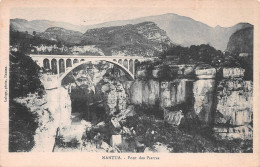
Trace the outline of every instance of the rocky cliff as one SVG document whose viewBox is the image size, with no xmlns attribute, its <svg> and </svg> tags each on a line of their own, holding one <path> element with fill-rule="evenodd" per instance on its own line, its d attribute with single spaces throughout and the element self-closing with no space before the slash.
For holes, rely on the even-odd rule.
<svg viewBox="0 0 260 167">
<path fill-rule="evenodd" d="M 212 123 L 214 109 L 213 107 L 215 98 L 214 95 L 215 97 L 216 70 L 215 68 L 200 69 L 198 66 L 195 70 L 195 72 L 197 79 L 193 84 L 194 107 L 194 113 L 196 114 L 203 123 L 210 124 Z"/>
<path fill-rule="evenodd" d="M 34 137 L 34 145 L 31 151 L 36 152 L 52 152 L 55 143 L 55 139 L 56 133 L 58 128 L 61 128 L 71 123 L 70 117 L 71 113 L 71 101 L 67 91 L 63 88 L 57 88 L 50 90 L 46 90 L 46 94 L 42 97 L 40 97 L 34 94 L 30 95 L 25 98 L 18 98 L 14 100 L 28 108 L 30 112 L 34 113 L 37 117 L 37 119 L 33 121 L 37 122 L 38 126 L 35 132 Z"/>
<path fill-rule="evenodd" d="M 52 40 L 68 45 L 73 45 L 80 44 L 82 35 L 83 34 L 77 31 L 68 30 L 63 28 L 57 27 L 52 27 L 47 29 L 46 30 L 38 35 L 40 37 L 44 39 Z"/>
<path fill-rule="evenodd" d="M 161 52 L 166 49 L 172 45 L 171 41 L 166 34 L 166 32 L 160 29 L 155 23 L 151 22 L 146 22 L 133 25 L 129 24 L 130 25 L 103 28 L 93 29 L 88 30 L 84 35 L 82 42 L 82 44 L 92 44 L 97 45 L 103 50 L 106 55 L 132 55 L 153 56 L 157 52 Z"/>
<path fill-rule="evenodd" d="M 118 56 L 143 56 L 150 57 L 155 56 L 162 52 L 166 50 L 173 45 L 166 32 L 159 28 L 155 23 L 151 22 L 146 22 L 133 25 L 131 24 L 123 26 L 111 27 L 103 28 L 91 29 L 82 34 L 79 32 L 65 29 L 57 27 L 52 27 L 43 32 L 33 36 L 29 34 L 25 34 L 32 39 L 29 47 L 31 52 L 45 54 L 81 54 L 102 55 L 111 56 L 109 55 Z M 19 45 L 15 43 L 17 36 L 13 30 L 11 37 L 12 45 Z"/>
<path fill-rule="evenodd" d="M 132 104 L 139 105 L 146 105 L 150 106 L 159 105 L 163 108 L 173 107 L 179 104 L 186 102 L 190 93 L 192 92 L 192 87 L 188 86 L 190 81 L 186 79 L 176 80 L 168 82 L 161 82 L 157 80 L 151 80 L 153 79 L 146 81 L 139 80 L 133 81 L 129 81 L 125 82 L 124 86 Z"/>
<path fill-rule="evenodd" d="M 127 135 L 134 136 L 138 133 L 142 134 L 140 126 L 146 125 L 127 125 L 128 119 L 124 120 L 128 113 L 134 115 L 139 119 L 138 111 L 140 107 L 148 107 L 147 114 L 157 115 L 155 113 L 163 115 L 162 120 L 157 120 L 154 122 L 167 123 L 171 124 L 170 129 L 174 130 L 176 126 L 185 126 L 185 124 L 200 131 L 204 130 L 201 125 L 213 129 L 214 135 L 217 139 L 226 140 L 241 139 L 252 140 L 253 136 L 253 126 L 252 128 L 253 114 L 252 104 L 253 98 L 253 86 L 252 81 L 248 81 L 243 78 L 245 70 L 240 68 L 223 68 L 220 81 L 216 79 L 216 74 L 222 71 L 214 68 L 203 68 L 199 65 L 194 69 L 195 75 L 194 79 L 181 78 L 177 78 L 171 81 L 161 81 L 156 78 L 145 80 L 137 79 L 133 81 L 126 80 L 124 73 L 108 63 L 104 62 L 88 63 L 74 71 L 65 78 L 62 84 L 63 86 L 58 88 L 54 81 L 56 80 L 55 76 L 49 75 L 43 75 L 41 79 L 46 89 L 46 94 L 41 97 L 35 95 L 31 95 L 25 98 L 19 98 L 15 101 L 25 106 L 33 113 L 37 115 L 37 119 L 38 127 L 35 132 L 34 138 L 35 144 L 32 151 L 51 152 L 55 147 L 55 151 L 71 151 L 76 149 L 82 151 L 108 152 L 117 150 L 113 143 L 118 142 L 114 137 L 120 137 L 124 141 Z M 159 131 L 148 129 L 145 133 L 146 136 L 154 136 Z M 88 116 L 75 121 L 75 113 L 84 113 Z M 102 134 L 95 132 L 96 135 L 89 140 L 89 136 L 97 129 L 103 129 Z M 108 140 L 101 135 L 111 138 L 111 146 L 106 143 Z M 135 147 L 141 147 L 137 137 Z M 201 123 L 194 123 L 191 119 L 197 120 Z M 71 144 L 75 142 L 75 148 L 67 143 Z M 109 123 L 103 121 L 109 118 Z M 59 146 L 54 146 L 55 142 Z M 100 115 L 104 118 L 99 119 Z M 80 143 L 80 147 L 76 146 Z M 75 106 L 80 107 L 75 109 Z"/>
<path fill-rule="evenodd" d="M 227 46 L 227 50 L 232 53 L 253 53 L 253 37 L 254 27 L 252 26 L 250 27 L 246 27 L 248 28 L 241 29 L 235 32 L 230 36 Z"/>
<path fill-rule="evenodd" d="M 223 78 L 217 85 L 217 101 L 216 112 L 214 116 L 214 122 L 216 126 L 214 129 L 217 137 L 224 139 L 232 139 L 237 138 L 248 139 L 252 139 L 253 137 L 252 123 L 253 123 L 253 81 L 247 81 L 243 79 L 245 70 L 237 68 L 227 68 L 223 70 Z"/>
</svg>

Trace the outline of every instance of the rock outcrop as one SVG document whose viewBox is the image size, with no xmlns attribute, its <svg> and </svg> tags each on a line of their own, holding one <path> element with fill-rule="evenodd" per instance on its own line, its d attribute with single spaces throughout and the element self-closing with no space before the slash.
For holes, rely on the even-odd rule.
<svg viewBox="0 0 260 167">
<path fill-rule="evenodd" d="M 228 139 L 238 138 L 247 139 L 252 139 L 253 137 L 252 125 L 253 117 L 253 81 L 247 81 L 243 79 L 244 74 L 244 70 L 236 68 L 236 69 L 229 68 L 225 68 L 223 71 L 223 79 L 218 83 L 217 88 L 217 101 L 216 112 L 214 116 L 214 121 L 217 126 L 213 129 L 216 131 L 216 135 L 221 138 Z M 226 127 L 218 127 L 221 125 Z"/>
<path fill-rule="evenodd" d="M 104 105 L 107 112 L 108 113 L 111 115 L 112 115 L 117 112 L 120 112 L 125 110 L 127 106 L 127 97 L 124 89 L 121 83 L 119 82 L 109 82 L 105 84 L 103 84 L 101 90 L 102 88 L 102 92 L 104 95 Z"/>
<path fill-rule="evenodd" d="M 63 88 L 59 88 L 57 89 L 47 90 L 45 95 L 42 98 L 33 94 L 26 98 L 20 99 L 16 99 L 17 102 L 25 106 L 33 113 L 37 115 L 38 119 L 34 121 L 38 123 L 38 127 L 35 132 L 34 138 L 35 144 L 31 151 L 36 152 L 51 152 L 54 146 L 56 133 L 58 128 L 65 126 L 70 124 L 71 106 L 71 102 L 69 94 L 68 96 L 68 91 Z"/>
<path fill-rule="evenodd" d="M 186 102 L 186 101 L 192 92 L 192 88 L 189 84 L 190 80 L 184 79 L 176 80 L 168 82 L 161 82 L 157 80 L 151 80 L 153 79 L 146 81 L 141 80 L 129 81 L 125 82 L 124 86 L 132 104 L 140 105 L 142 104 L 150 106 L 156 105 L 160 105 L 163 108 L 169 107 L 173 107 L 179 104 Z"/>
<path fill-rule="evenodd" d="M 209 69 L 195 69 L 195 73 L 198 79 L 198 80 L 194 82 L 193 88 L 194 104 L 194 109 L 195 115 L 197 115 L 202 122 L 207 123 L 207 124 L 212 123 L 213 111 L 215 84 L 216 69 L 212 68 L 207 68 Z"/>
</svg>

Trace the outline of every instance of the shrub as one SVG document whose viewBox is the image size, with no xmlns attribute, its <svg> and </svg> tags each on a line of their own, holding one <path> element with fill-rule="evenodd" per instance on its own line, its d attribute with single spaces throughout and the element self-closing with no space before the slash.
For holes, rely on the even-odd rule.
<svg viewBox="0 0 260 167">
<path fill-rule="evenodd" d="M 43 90 L 43 87 L 39 78 L 39 73 L 40 67 L 28 56 L 20 52 L 13 52 L 9 54 L 10 58 L 10 79 L 9 83 L 10 91 L 10 97 L 16 97 L 25 96 L 29 93 L 34 93 L 38 91 Z"/>
<path fill-rule="evenodd" d="M 10 100 L 9 115 L 9 151 L 12 152 L 26 152 L 31 150 L 34 145 L 34 141 L 33 136 L 35 133 L 36 128 L 37 130 L 38 124 L 34 121 L 38 118 L 35 114 L 31 113 L 27 107 L 21 105 L 21 104 L 17 103 L 12 100 Z"/>
<path fill-rule="evenodd" d="M 163 65 L 160 69 L 158 73 L 158 79 L 162 81 L 168 81 L 176 79 L 177 75 L 177 71 L 173 69 L 170 67 L 168 66 L 170 65 Z"/>
</svg>

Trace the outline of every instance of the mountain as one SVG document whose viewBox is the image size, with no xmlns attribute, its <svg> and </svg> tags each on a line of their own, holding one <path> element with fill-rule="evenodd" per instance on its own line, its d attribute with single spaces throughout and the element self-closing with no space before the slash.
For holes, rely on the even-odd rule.
<svg viewBox="0 0 260 167">
<path fill-rule="evenodd" d="M 129 24 L 135 24 L 147 21 L 155 22 L 161 30 L 165 30 L 170 39 L 175 43 L 184 46 L 196 45 L 205 44 L 209 44 L 217 49 L 224 51 L 226 49 L 229 38 L 233 33 L 240 29 L 253 26 L 248 23 L 239 23 L 231 27 L 219 27 L 221 26 L 212 27 L 188 17 L 182 16 L 175 14 L 170 13 L 168 14 L 160 15 L 145 17 L 129 20 L 124 20 L 108 22 L 89 26 L 86 27 L 89 28 L 106 27 L 113 26 L 117 26 Z"/>
<path fill-rule="evenodd" d="M 229 38 L 233 33 L 240 29 L 253 26 L 248 23 L 240 23 L 235 25 L 231 27 L 219 27 L 221 26 L 212 27 L 188 17 L 182 16 L 175 14 L 171 13 L 167 14 L 152 16 L 144 17 L 128 20 L 124 20 L 112 21 L 94 25 L 78 26 L 62 22 L 49 21 L 43 20 L 38 20 L 28 21 L 20 19 L 10 19 L 10 26 L 19 31 L 28 31 L 29 33 L 33 30 L 38 32 L 42 32 L 51 27 L 59 27 L 84 33 L 88 30 L 98 28 L 116 26 L 121 26 L 129 24 L 138 24 L 144 22 L 154 22 L 161 29 L 165 31 L 172 42 L 180 45 L 185 46 L 205 44 L 209 44 L 217 49 L 224 51 L 226 49 Z"/>
<path fill-rule="evenodd" d="M 87 27 L 89 28 L 98 27 L 102 27 L 117 26 L 129 24 L 137 24 L 142 22 L 146 22 L 148 21 L 153 22 L 158 25 L 157 26 L 163 30 L 165 30 L 170 39 L 175 43 L 178 44 L 185 46 L 190 46 L 188 45 L 196 44 L 207 43 L 207 35 L 210 31 L 210 27 L 205 24 L 196 21 L 188 17 L 180 16 L 176 14 L 165 14 L 163 15 L 151 16 L 147 17 L 143 17 L 135 19 L 129 20 L 124 20 L 108 22 L 90 26 Z"/>
<path fill-rule="evenodd" d="M 156 53 L 162 52 L 162 51 L 167 49 L 173 45 L 171 41 L 164 30 L 161 30 L 155 23 L 151 22 L 144 22 L 134 25 L 130 24 L 123 26 L 119 26 L 99 28 L 92 29 L 88 30 L 83 34 L 77 31 L 67 30 L 63 28 L 55 27 L 49 28 L 45 31 L 36 35 L 36 36 L 46 40 L 53 41 L 63 44 L 71 46 L 75 45 L 86 46 L 95 46 L 99 48 L 103 51 L 105 55 L 117 55 L 121 54 L 128 55 L 133 55 L 152 56 Z"/>
<path fill-rule="evenodd" d="M 38 32 L 38 33 L 43 32 L 49 28 L 52 27 L 59 27 L 70 30 L 78 31 L 82 31 L 81 28 L 82 30 L 81 26 L 75 25 L 69 23 L 53 21 L 45 20 L 36 20 L 28 21 L 24 19 L 21 19 L 17 18 L 15 19 L 10 19 L 10 27 L 12 27 L 12 29 L 22 32 L 23 32 L 27 31 L 29 34 L 33 34 L 33 31 Z"/>
<path fill-rule="evenodd" d="M 87 30 L 82 40 L 81 44 L 86 45 L 97 45 L 105 52 L 106 56 L 114 53 L 117 54 L 120 52 L 124 52 L 121 54 L 129 54 L 133 55 L 134 54 L 146 56 L 152 56 L 156 52 L 161 52 L 167 49 L 173 45 L 171 41 L 164 30 L 161 30 L 155 23 L 151 22 L 144 22 L 134 25 L 130 24 L 123 26 L 106 27 Z"/>
<path fill-rule="evenodd" d="M 246 28 L 239 30 L 232 34 L 230 38 L 227 46 L 227 50 L 232 53 L 253 53 L 253 31 L 254 31 L 253 27 L 250 27 Z"/>
<path fill-rule="evenodd" d="M 79 44 L 81 43 L 81 39 L 83 34 L 77 31 L 69 30 L 63 28 L 57 27 L 53 27 L 49 28 L 45 31 L 37 35 L 38 36 L 44 39 L 46 39 L 54 41 L 60 42 L 67 45 Z"/>
<path fill-rule="evenodd" d="M 210 36 L 211 42 L 209 42 L 210 45 L 215 47 L 215 48 L 223 51 L 226 50 L 229 40 L 232 34 L 241 29 L 253 27 L 254 26 L 248 23 L 239 23 L 231 27 L 224 27 L 216 26 L 211 32 Z"/>
</svg>

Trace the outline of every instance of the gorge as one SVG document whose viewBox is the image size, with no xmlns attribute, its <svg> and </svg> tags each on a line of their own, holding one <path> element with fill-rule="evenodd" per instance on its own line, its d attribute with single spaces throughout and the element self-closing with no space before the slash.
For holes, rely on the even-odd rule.
<svg viewBox="0 0 260 167">
<path fill-rule="evenodd" d="M 194 77 L 189 77 L 180 73 L 176 79 L 165 81 L 160 80 L 156 74 L 159 70 L 153 70 L 153 74 L 152 78 L 146 80 L 142 79 L 142 75 L 146 75 L 146 69 L 141 68 L 137 68 L 135 80 L 130 80 L 122 70 L 111 63 L 99 61 L 90 64 L 86 63 L 69 73 L 64 79 L 61 87 L 54 87 L 53 83 L 56 78 L 55 75 L 43 74 L 41 80 L 45 87 L 46 93 L 43 98 L 34 97 L 23 99 L 17 99 L 17 102 L 25 105 L 33 112 L 39 114 L 38 121 L 39 125 L 34 136 L 35 145 L 31 151 L 72 151 L 71 146 L 63 143 L 71 143 L 75 142 L 84 145 L 81 151 L 121 152 L 137 151 L 137 143 L 125 150 L 125 146 L 113 147 L 113 143 L 107 144 L 112 140 L 113 136 L 119 135 L 123 138 L 119 140 L 120 144 L 125 143 L 126 134 L 132 136 L 136 136 L 137 127 L 132 129 L 125 126 L 123 120 L 127 117 L 138 115 L 140 110 L 146 110 L 146 114 L 156 115 L 157 120 L 165 121 L 174 128 L 180 127 L 190 124 L 189 126 L 202 126 L 197 124 L 192 125 L 190 120 L 197 120 L 204 126 L 209 127 L 214 131 L 213 136 L 218 140 L 230 140 L 239 139 L 252 140 L 253 135 L 252 126 L 253 115 L 252 114 L 252 81 L 247 81 L 243 80 L 244 70 L 239 68 L 226 68 L 219 70 L 212 68 L 208 68 L 204 69 L 203 66 L 193 66 Z M 106 128 L 106 132 L 96 134 L 93 138 L 89 139 L 88 135 L 92 133 L 92 129 Z M 104 135 L 100 141 L 100 146 L 91 142 L 96 137 L 100 135 Z M 179 69 L 179 73 L 183 71 L 189 71 L 189 66 L 183 66 Z M 62 140 L 63 145 L 57 144 L 57 139 Z M 165 141 L 165 148 L 169 147 Z M 217 74 L 222 76 L 216 78 Z"/>
<path fill-rule="evenodd" d="M 253 26 L 248 24 L 238 24 L 232 28 L 215 28 L 224 32 L 219 38 L 225 35 L 225 40 L 217 40 L 216 46 L 226 51 L 217 50 L 208 44 L 200 44 L 206 41 L 216 41 L 217 36 L 213 33 L 212 37 L 202 32 L 203 38 L 188 39 L 189 29 L 179 34 L 172 34 L 168 37 L 170 30 L 162 30 L 159 23 L 149 21 L 90 29 L 83 33 L 59 27 L 48 27 L 44 30 L 33 33 L 19 32 L 19 27 L 23 29 L 26 21 L 12 20 L 10 27 L 10 111 L 9 152 L 23 152 L 27 151 L 38 152 L 124 152 L 138 153 L 165 152 L 169 153 L 190 152 L 253 152 L 253 34 Z M 175 42 L 184 44 L 181 47 Z M 181 23 L 176 30 L 181 29 Z M 147 61 L 137 61 L 143 59 Z"/>
</svg>

